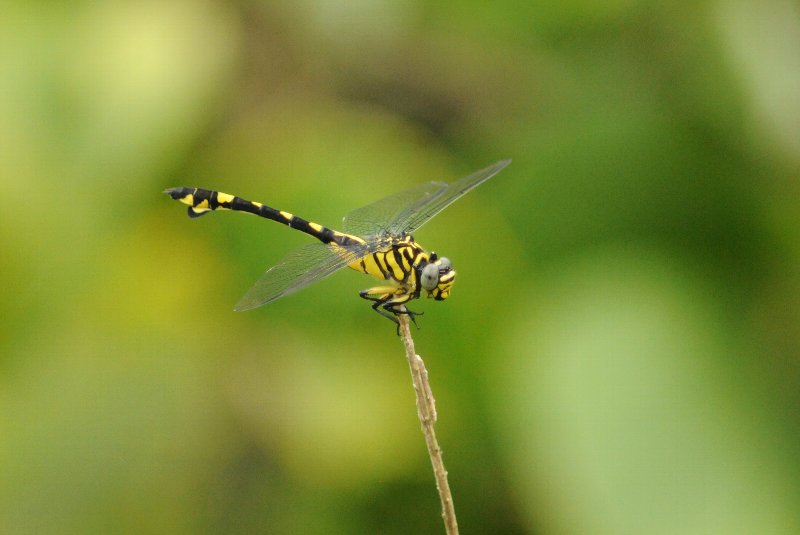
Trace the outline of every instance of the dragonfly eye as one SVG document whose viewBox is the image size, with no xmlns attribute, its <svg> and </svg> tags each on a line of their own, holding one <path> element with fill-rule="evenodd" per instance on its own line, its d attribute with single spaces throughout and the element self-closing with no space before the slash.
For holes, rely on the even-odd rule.
<svg viewBox="0 0 800 535">
<path fill-rule="evenodd" d="M 428 263 L 423 269 L 421 275 L 421 284 L 422 288 L 428 291 L 432 291 L 436 288 L 439 282 L 439 272 L 440 266 L 433 263 Z"/>
<path fill-rule="evenodd" d="M 438 264 L 439 264 L 440 273 L 445 273 L 451 270 L 452 268 L 452 264 L 448 257 L 441 257 L 439 260 Z"/>
</svg>

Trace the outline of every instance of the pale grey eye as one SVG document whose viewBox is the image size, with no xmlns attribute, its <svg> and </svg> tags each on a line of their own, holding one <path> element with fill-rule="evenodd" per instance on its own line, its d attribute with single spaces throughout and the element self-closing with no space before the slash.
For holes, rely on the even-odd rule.
<svg viewBox="0 0 800 535">
<path fill-rule="evenodd" d="M 439 267 L 442 272 L 446 272 L 451 270 L 452 269 L 452 265 L 450 260 L 449 259 L 445 257 L 441 257 L 439 260 Z"/>
<path fill-rule="evenodd" d="M 430 263 L 424 267 L 421 274 L 421 285 L 423 289 L 430 291 L 434 289 L 438 285 L 439 279 L 439 267 L 438 265 Z"/>
</svg>

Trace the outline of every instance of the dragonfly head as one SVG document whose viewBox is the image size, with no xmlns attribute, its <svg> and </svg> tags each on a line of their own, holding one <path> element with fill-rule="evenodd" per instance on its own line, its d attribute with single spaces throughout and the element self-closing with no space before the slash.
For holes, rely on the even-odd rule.
<svg viewBox="0 0 800 535">
<path fill-rule="evenodd" d="M 445 257 L 438 257 L 435 253 L 431 253 L 428 263 L 423 267 L 420 277 L 420 281 L 422 288 L 428 292 L 428 297 L 432 297 L 437 300 L 443 300 L 449 297 L 452 285 L 454 281 L 456 274 L 449 259 Z"/>
</svg>

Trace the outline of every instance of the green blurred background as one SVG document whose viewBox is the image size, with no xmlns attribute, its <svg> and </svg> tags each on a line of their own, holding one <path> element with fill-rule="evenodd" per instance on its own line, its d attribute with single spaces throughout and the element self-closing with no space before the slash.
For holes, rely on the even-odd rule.
<svg viewBox="0 0 800 535">
<path fill-rule="evenodd" d="M 160 191 L 169 186 L 203 186 L 245 196 L 335 227 L 346 211 L 427 180 L 451 180 L 505 157 L 515 163 L 428 224 L 416 237 L 423 245 L 451 257 L 460 275 L 449 301 L 416 305 L 426 313 L 414 338 L 428 366 L 439 409 L 438 429 L 463 534 L 797 534 L 800 526 L 800 7 L 790 0 L 493 2 L 226 2 L 215 0 L 72 2 L 0 1 L 0 240 L 0 532 L 9 534 L 442 533 L 439 506 L 401 346 L 392 326 L 356 296 L 373 281 L 350 270 L 254 312 L 233 313 L 232 306 L 266 268 L 309 239 L 267 221 L 225 212 L 193 221 Z"/>
</svg>

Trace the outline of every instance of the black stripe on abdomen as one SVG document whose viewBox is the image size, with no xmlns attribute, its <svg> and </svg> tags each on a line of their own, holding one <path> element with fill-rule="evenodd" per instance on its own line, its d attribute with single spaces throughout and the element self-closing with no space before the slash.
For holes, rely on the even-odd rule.
<svg viewBox="0 0 800 535">
<path fill-rule="evenodd" d="M 310 235 L 326 244 L 333 242 L 343 246 L 361 242 L 359 238 L 343 234 L 318 224 L 309 221 L 285 211 L 278 210 L 269 206 L 218 191 L 199 188 L 178 187 L 164 190 L 170 197 L 183 203 L 189 205 L 188 212 L 189 216 L 195 218 L 215 210 L 229 210 L 250 213 L 285 225 Z"/>
</svg>

